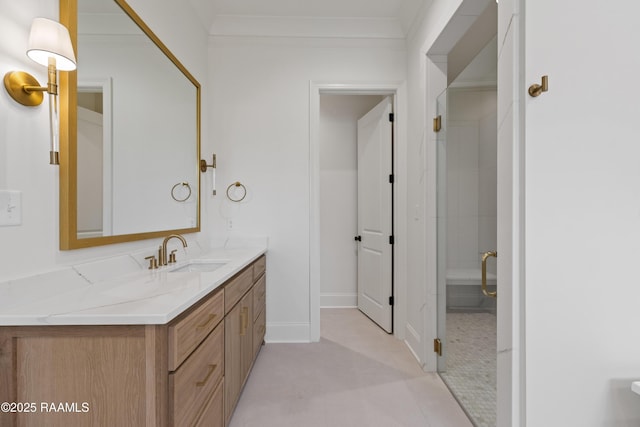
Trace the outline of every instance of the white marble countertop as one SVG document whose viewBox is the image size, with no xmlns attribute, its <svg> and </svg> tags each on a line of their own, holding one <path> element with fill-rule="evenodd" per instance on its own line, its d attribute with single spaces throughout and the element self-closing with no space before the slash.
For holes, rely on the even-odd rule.
<svg viewBox="0 0 640 427">
<path fill-rule="evenodd" d="M 37 325 L 101 325 L 166 324 L 266 252 L 266 246 L 256 247 L 212 250 L 197 255 L 194 260 L 223 260 L 227 263 L 213 272 L 171 272 L 193 260 L 186 260 L 154 270 L 142 269 L 115 277 L 92 282 L 85 279 L 78 268 L 71 271 L 39 276 L 26 283 L 0 283 L 0 326 Z"/>
</svg>

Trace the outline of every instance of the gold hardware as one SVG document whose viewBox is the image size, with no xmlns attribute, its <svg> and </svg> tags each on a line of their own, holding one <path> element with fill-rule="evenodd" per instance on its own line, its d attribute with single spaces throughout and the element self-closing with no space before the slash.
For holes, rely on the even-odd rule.
<svg viewBox="0 0 640 427">
<path fill-rule="evenodd" d="M 246 187 L 238 181 L 229 185 L 226 191 L 227 196 L 231 201 L 235 202 L 239 202 L 243 200 L 246 196 L 247 192 Z M 242 187 L 243 191 L 242 197 L 238 198 L 233 198 L 229 193 L 233 186 L 238 187 Z"/>
<path fill-rule="evenodd" d="M 203 159 L 200 160 L 200 170 L 202 173 L 206 173 L 207 169 L 207 168 L 211 168 L 215 169 L 217 167 L 216 164 L 216 154 L 213 154 L 212 157 L 212 164 L 210 165 L 208 165 L 206 161 Z"/>
<path fill-rule="evenodd" d="M 71 71 L 76 69 L 76 62 L 71 39 L 67 28 L 58 22 L 45 18 L 35 18 L 32 23 L 30 33 L 28 47 L 26 52 L 28 57 L 38 64 L 48 67 L 48 81 L 46 86 L 41 86 L 34 77 L 25 72 L 10 72 L 5 74 L 4 81 L 5 87 L 10 96 L 17 102 L 26 106 L 36 106 L 41 104 L 43 99 L 42 91 L 49 93 L 50 157 L 50 164 L 59 165 L 58 142 L 59 138 L 58 117 L 58 89 L 57 76 L 58 68 L 63 71 Z M 56 61 L 60 61 L 59 68 Z"/>
<path fill-rule="evenodd" d="M 208 165 L 204 159 L 200 159 L 200 170 L 202 173 L 206 173 L 208 167 L 212 168 L 212 195 L 215 196 L 217 192 L 216 187 L 216 176 L 217 158 L 216 154 L 212 154 L 212 164 Z"/>
<path fill-rule="evenodd" d="M 177 249 L 175 249 L 170 252 L 169 257 L 168 263 L 176 263 L 176 255 Z"/>
<path fill-rule="evenodd" d="M 201 387 L 205 385 L 213 373 L 216 369 L 217 368 L 217 364 L 212 364 L 208 365 L 208 372 L 205 378 L 201 381 L 196 382 L 196 386 L 199 387 Z"/>
<path fill-rule="evenodd" d="M 435 338 L 433 342 L 434 342 L 434 352 L 435 352 L 439 355 L 437 356 L 442 356 L 442 343 L 440 339 L 439 338 Z"/>
<path fill-rule="evenodd" d="M 173 234 L 168 236 L 164 239 L 162 244 L 159 248 L 159 265 L 164 266 L 168 264 L 167 259 L 167 244 L 170 239 L 175 238 L 179 239 L 182 243 L 183 247 L 187 248 L 187 243 L 185 238 L 178 234 Z"/>
<path fill-rule="evenodd" d="M 482 259 L 482 291 L 484 295 L 489 297 L 496 298 L 497 296 L 497 291 L 491 292 L 487 290 L 487 273 L 486 262 L 489 257 L 497 257 L 497 251 L 488 251 L 483 254 Z"/>
<path fill-rule="evenodd" d="M 441 115 L 438 115 L 437 117 L 433 119 L 433 131 L 435 132 L 439 132 L 441 129 Z"/>
<path fill-rule="evenodd" d="M 147 269 L 156 269 L 158 268 L 158 264 L 157 260 L 155 256 L 151 255 L 152 256 L 145 257 L 145 260 L 149 260 L 149 268 Z"/>
<path fill-rule="evenodd" d="M 215 314 L 209 314 L 209 316 L 206 322 L 196 327 L 197 330 L 205 329 L 216 319 L 217 315 Z"/>
<path fill-rule="evenodd" d="M 545 75 L 541 77 L 541 84 L 533 84 L 529 87 L 528 91 L 529 95 L 533 97 L 537 97 L 544 92 L 548 92 L 548 77 L 549 76 Z"/>
<path fill-rule="evenodd" d="M 46 91 L 48 87 L 41 87 L 37 79 L 28 73 L 20 71 L 10 71 L 5 74 L 4 79 L 4 84 L 7 91 L 12 98 L 17 102 L 26 106 L 38 106 L 43 102 L 44 96 L 42 92 Z"/>
<path fill-rule="evenodd" d="M 240 336 L 245 336 L 248 328 L 248 307 L 243 307 L 241 313 L 240 312 L 241 320 L 241 329 Z"/>
<path fill-rule="evenodd" d="M 183 202 L 187 200 L 191 197 L 192 191 L 190 186 L 188 182 L 181 182 L 174 185 L 171 190 L 171 195 L 174 200 L 178 202 Z M 189 190 L 188 191 L 188 195 L 185 197 L 180 199 L 176 197 L 174 193 L 176 188 L 181 185 Z"/>
</svg>

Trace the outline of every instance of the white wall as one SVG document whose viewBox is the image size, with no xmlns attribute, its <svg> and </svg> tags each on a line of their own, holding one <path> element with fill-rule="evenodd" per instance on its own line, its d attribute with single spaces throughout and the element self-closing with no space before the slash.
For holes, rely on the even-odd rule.
<svg viewBox="0 0 640 427">
<path fill-rule="evenodd" d="M 3 88 L 0 93 L 0 189 L 22 190 L 22 226 L 0 227 L 0 281 L 21 277 L 52 270 L 89 259 L 109 256 L 149 246 L 149 241 L 72 251 L 59 251 L 58 200 L 58 167 L 48 164 L 49 130 L 47 101 L 35 108 L 21 106 L 13 101 Z M 194 75 L 207 90 L 206 58 L 201 54 L 206 51 L 207 38 L 204 29 L 192 23 L 199 21 L 187 6 L 170 1 L 130 0 L 130 4 Z M 9 70 L 24 70 L 36 76 L 41 83 L 46 81 L 46 69 L 34 63 L 25 55 L 31 22 L 34 17 L 40 16 L 58 19 L 58 5 L 56 1 L 27 0 L 19 2 L 0 0 L 0 26 L 4 34 L 0 41 L 0 71 L 3 75 Z M 203 140 L 204 152 L 210 151 L 205 122 L 203 126 Z M 203 218 L 203 230 L 207 229 L 207 219 Z"/>
<path fill-rule="evenodd" d="M 637 306 L 640 299 L 640 190 L 638 96 L 630 84 L 640 73 L 640 58 L 636 53 L 640 30 L 637 21 L 640 5 L 631 1 L 615 2 L 615 7 L 594 2 L 586 8 L 579 1 L 557 2 L 539 0 L 525 2 L 524 58 L 526 65 L 520 90 L 525 116 L 526 171 L 525 175 L 526 243 L 526 379 L 527 425 L 604 427 L 640 425 L 640 396 L 630 391 L 631 382 L 640 379 L 640 311 Z M 549 91 L 536 99 L 525 94 L 529 85 L 539 82 L 543 74 L 549 75 Z M 555 9 L 551 15 L 546 14 L 550 6 Z"/>
<path fill-rule="evenodd" d="M 486 7 L 488 1 L 468 1 L 463 4 L 463 0 L 435 0 L 427 3 L 418 24 L 410 34 L 407 41 L 408 53 L 408 99 L 409 121 L 408 127 L 407 184 L 408 235 L 407 250 L 407 318 L 405 326 L 407 343 L 428 370 L 436 370 L 436 357 L 432 350 L 432 341 L 437 335 L 437 325 L 436 228 L 437 224 L 436 197 L 436 134 L 432 129 L 432 118 L 436 117 L 435 98 L 447 87 L 447 53 Z M 442 33 L 449 23 L 450 31 L 442 38 Z"/>
<path fill-rule="evenodd" d="M 320 303 L 322 307 L 353 307 L 357 305 L 357 245 L 353 238 L 357 233 L 357 121 L 381 101 L 382 97 L 369 95 L 320 95 L 319 145 L 320 153 L 320 269 L 321 273 L 320 294 Z"/>
<path fill-rule="evenodd" d="M 310 307 L 310 201 L 309 100 L 310 82 L 333 82 L 338 83 L 403 81 L 405 77 L 405 50 L 403 41 L 349 39 L 213 37 L 210 44 L 209 55 L 212 82 L 211 113 L 205 120 L 209 120 L 218 160 L 218 175 L 221 189 L 238 179 L 247 186 L 249 195 L 246 201 L 231 208 L 223 197 L 216 198 L 216 205 L 205 214 L 216 223 L 215 235 L 238 234 L 264 234 L 269 236 L 267 299 L 268 326 L 267 339 L 271 341 L 309 341 Z M 227 230 L 224 218 L 233 218 L 233 230 Z"/>
</svg>

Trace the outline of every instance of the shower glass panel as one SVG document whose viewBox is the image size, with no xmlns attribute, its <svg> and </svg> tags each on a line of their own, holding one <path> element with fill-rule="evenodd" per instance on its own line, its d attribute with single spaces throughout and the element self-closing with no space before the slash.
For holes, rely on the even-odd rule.
<svg viewBox="0 0 640 427">
<path fill-rule="evenodd" d="M 497 92 L 494 86 L 451 86 L 437 98 L 437 112 L 440 117 L 441 128 L 436 135 L 437 173 L 437 248 L 438 336 L 441 341 L 442 354 L 438 358 L 438 372 L 476 427 L 496 426 L 496 300 L 483 295 L 481 287 L 481 257 L 484 252 L 496 250 L 497 220 Z M 488 264 L 488 291 L 496 291 L 496 260 L 492 257 Z"/>
</svg>

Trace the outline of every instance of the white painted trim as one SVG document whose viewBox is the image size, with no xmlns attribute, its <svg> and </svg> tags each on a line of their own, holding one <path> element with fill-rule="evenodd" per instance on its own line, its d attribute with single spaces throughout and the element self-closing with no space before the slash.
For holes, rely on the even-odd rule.
<svg viewBox="0 0 640 427">
<path fill-rule="evenodd" d="M 357 307 L 357 299 L 358 295 L 355 293 L 324 293 L 320 295 L 320 308 L 353 308 Z"/>
<path fill-rule="evenodd" d="M 309 279 L 310 287 L 309 309 L 310 319 L 309 341 L 316 342 L 320 340 L 320 308 L 321 304 L 320 285 L 320 208 L 319 204 L 320 192 L 320 157 L 319 150 L 320 94 L 366 95 L 393 95 L 394 111 L 396 118 L 394 129 L 395 162 L 394 167 L 396 177 L 394 205 L 395 213 L 394 233 L 396 237 L 395 249 L 395 264 L 394 283 L 396 303 L 394 310 L 394 335 L 400 339 L 404 339 L 404 325 L 406 321 L 406 230 L 407 212 L 406 201 L 407 177 L 406 159 L 407 151 L 407 98 L 406 82 L 355 83 L 323 82 L 310 81 L 309 92 L 310 124 L 309 128 L 310 212 L 310 275 Z"/>
<path fill-rule="evenodd" d="M 265 342 L 270 343 L 309 343 L 309 331 L 310 327 L 309 323 L 301 323 L 287 322 L 279 323 L 276 322 L 272 323 L 267 323 Z"/>
</svg>

